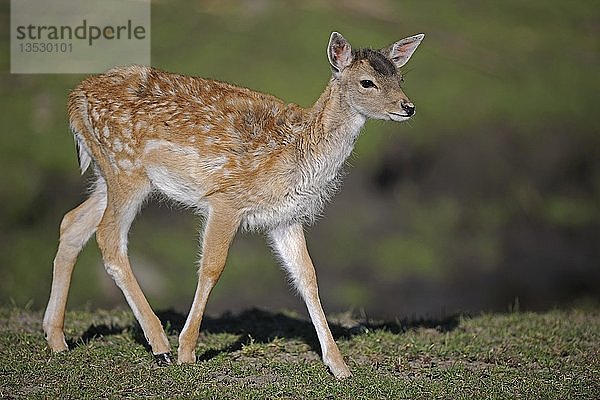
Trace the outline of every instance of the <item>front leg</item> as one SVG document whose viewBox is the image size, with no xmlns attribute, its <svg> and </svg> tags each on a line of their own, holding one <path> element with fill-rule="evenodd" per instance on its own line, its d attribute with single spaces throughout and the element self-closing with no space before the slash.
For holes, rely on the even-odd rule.
<svg viewBox="0 0 600 400">
<path fill-rule="evenodd" d="M 312 322 L 315 328 L 321 347 L 323 360 L 335 377 L 339 379 L 350 377 L 351 373 L 346 365 L 330 331 L 319 297 L 315 270 L 307 249 L 302 224 L 293 224 L 278 227 L 270 232 L 270 236 L 274 249 L 281 259 L 285 268 L 290 274 L 294 283 L 305 302 Z"/>
<path fill-rule="evenodd" d="M 239 220 L 234 212 L 227 209 L 214 207 L 210 211 L 204 230 L 202 246 L 202 255 L 198 275 L 198 282 L 193 302 L 184 327 L 179 335 L 178 364 L 195 362 L 195 349 L 199 333 L 199 329 L 207 300 L 210 293 L 220 276 L 224 268 L 229 247 L 239 225 Z"/>
</svg>

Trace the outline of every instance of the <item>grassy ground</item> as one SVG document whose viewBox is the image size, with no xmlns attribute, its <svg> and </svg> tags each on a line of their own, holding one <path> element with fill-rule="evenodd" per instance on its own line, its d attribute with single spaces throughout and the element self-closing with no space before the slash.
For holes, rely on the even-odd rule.
<svg viewBox="0 0 600 400">
<path fill-rule="evenodd" d="M 600 309 L 483 315 L 474 318 L 460 317 L 439 321 L 380 323 L 342 316 L 334 319 L 333 330 L 354 376 L 341 382 L 334 379 L 319 360 L 316 338 L 309 323 L 294 315 L 251 310 L 238 314 L 205 319 L 197 351 L 198 363 L 186 366 L 156 367 L 144 344 L 143 338 L 129 311 L 70 312 L 67 317 L 67 334 L 72 351 L 56 355 L 50 355 L 41 332 L 41 313 L 2 307 L 0 315 L 0 398 L 156 398 L 173 397 L 254 399 L 259 398 L 362 398 L 375 399 L 460 398 L 587 399 L 597 398 L 600 388 Z M 174 346 L 184 317 L 178 313 L 164 312 L 160 314 Z"/>
</svg>

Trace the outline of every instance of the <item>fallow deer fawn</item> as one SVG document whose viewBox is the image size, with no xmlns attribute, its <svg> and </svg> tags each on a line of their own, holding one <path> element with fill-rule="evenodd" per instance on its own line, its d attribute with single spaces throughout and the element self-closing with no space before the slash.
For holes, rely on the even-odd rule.
<svg viewBox="0 0 600 400">
<path fill-rule="evenodd" d="M 209 294 L 221 275 L 230 244 L 239 227 L 266 232 L 272 246 L 305 302 L 321 346 L 323 361 L 338 379 L 351 375 L 333 338 L 319 299 L 315 270 L 306 247 L 303 224 L 313 221 L 338 186 L 340 169 L 351 152 L 366 118 L 399 121 L 408 120 L 416 110 L 401 88 L 402 76 L 398 69 L 407 62 L 423 38 L 423 34 L 407 37 L 382 50 L 361 49 L 353 51 L 341 34 L 333 32 L 328 43 L 327 56 L 332 68 L 332 76 L 325 90 L 312 107 L 304 109 L 294 104 L 286 104 L 275 97 L 213 80 L 178 75 L 143 66 L 120 67 L 86 79 L 70 93 L 68 102 L 69 122 L 76 141 L 82 174 L 93 163 L 98 178 L 89 198 L 64 216 L 60 228 L 60 240 L 54 263 L 52 288 L 43 323 L 48 344 L 54 352 L 67 350 L 63 329 L 65 309 L 72 271 L 80 250 L 95 232 L 106 270 L 122 291 L 159 363 L 171 363 L 170 345 L 160 322 L 147 301 L 131 270 L 127 253 L 128 231 L 144 200 L 154 192 L 197 210 L 206 217 L 196 292 L 184 327 L 179 336 L 178 363 L 193 363 L 200 324 Z"/>
</svg>

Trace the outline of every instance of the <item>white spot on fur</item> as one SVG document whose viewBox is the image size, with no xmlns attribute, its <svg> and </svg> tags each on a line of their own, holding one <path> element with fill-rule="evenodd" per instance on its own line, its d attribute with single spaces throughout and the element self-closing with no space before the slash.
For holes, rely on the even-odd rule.
<svg viewBox="0 0 600 400">
<path fill-rule="evenodd" d="M 117 161 L 117 165 L 126 172 L 131 172 L 133 166 L 132 162 L 128 159 L 120 159 Z"/>
<path fill-rule="evenodd" d="M 141 130 L 147 126 L 147 123 L 145 121 L 141 120 L 140 120 L 136 122 L 134 129 L 137 132 L 141 131 Z"/>
<path fill-rule="evenodd" d="M 121 141 L 117 138 L 113 140 L 113 149 L 117 152 L 121 152 L 123 149 L 123 145 Z"/>
<path fill-rule="evenodd" d="M 125 153 L 129 155 L 134 155 L 134 151 L 128 143 L 125 143 L 124 148 Z"/>
</svg>

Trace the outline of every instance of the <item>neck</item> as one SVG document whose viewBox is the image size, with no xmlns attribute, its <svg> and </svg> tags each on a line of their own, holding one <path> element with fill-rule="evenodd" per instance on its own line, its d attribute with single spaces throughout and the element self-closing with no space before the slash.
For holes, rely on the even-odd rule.
<svg viewBox="0 0 600 400">
<path fill-rule="evenodd" d="M 312 219 L 319 214 L 325 203 L 333 194 L 338 187 L 341 180 L 340 172 L 346 159 L 351 153 L 360 131 L 365 122 L 366 118 L 354 110 L 348 103 L 344 97 L 338 81 L 332 79 L 320 97 L 312 107 L 301 111 L 302 116 L 300 124 L 296 126 L 299 133 L 293 147 L 294 157 L 294 163 L 286 162 L 286 170 L 291 171 L 290 192 L 291 205 L 304 211 L 307 219 Z"/>
<path fill-rule="evenodd" d="M 351 107 L 343 96 L 339 82 L 335 79 L 331 79 L 324 91 L 312 107 L 307 110 L 308 118 L 308 123 L 306 131 L 306 150 L 314 156 L 341 156 L 345 159 L 349 155 L 360 132 L 365 122 L 366 118 Z"/>
</svg>

